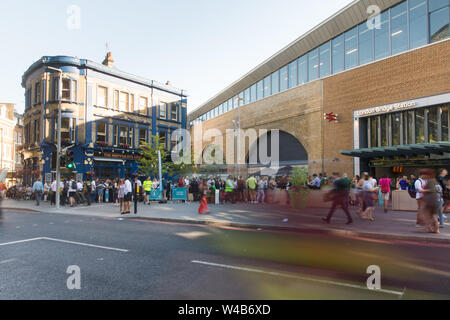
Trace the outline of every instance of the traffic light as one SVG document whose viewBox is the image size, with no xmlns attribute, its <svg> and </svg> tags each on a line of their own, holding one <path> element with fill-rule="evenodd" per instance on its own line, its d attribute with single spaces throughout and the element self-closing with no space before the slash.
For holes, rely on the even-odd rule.
<svg viewBox="0 0 450 320">
<path fill-rule="evenodd" d="M 72 151 L 67 151 L 66 156 L 66 160 L 67 168 L 71 170 L 75 169 L 76 168 L 74 160 L 74 152 Z"/>
<path fill-rule="evenodd" d="M 66 168 L 72 170 L 76 169 L 76 166 L 74 160 L 74 152 L 66 149 L 66 150 L 63 151 L 60 157 L 60 167 L 62 168 Z"/>
</svg>

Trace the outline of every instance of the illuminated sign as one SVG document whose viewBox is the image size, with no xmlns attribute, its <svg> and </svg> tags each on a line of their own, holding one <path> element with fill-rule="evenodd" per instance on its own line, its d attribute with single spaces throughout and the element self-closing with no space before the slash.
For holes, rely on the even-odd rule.
<svg viewBox="0 0 450 320">
<path fill-rule="evenodd" d="M 376 107 L 371 108 L 358 111 L 354 112 L 357 117 L 367 116 L 376 114 L 393 112 L 415 107 L 417 102 L 413 101 L 411 102 L 398 103 Z"/>
</svg>

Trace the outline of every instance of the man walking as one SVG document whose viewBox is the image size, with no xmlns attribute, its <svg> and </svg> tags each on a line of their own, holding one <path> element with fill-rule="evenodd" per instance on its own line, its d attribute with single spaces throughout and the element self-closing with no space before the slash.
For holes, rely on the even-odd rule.
<svg viewBox="0 0 450 320">
<path fill-rule="evenodd" d="M 348 186 L 345 180 L 336 177 L 334 182 L 333 187 L 329 194 L 329 198 L 332 202 L 332 206 L 327 218 L 322 218 L 328 225 L 331 221 L 331 219 L 337 207 L 341 206 L 347 216 L 348 220 L 346 224 L 349 225 L 353 223 L 350 213 L 348 209 Z"/>
<path fill-rule="evenodd" d="M 145 204 L 150 205 L 150 196 L 152 188 L 152 182 L 150 177 L 147 177 L 143 184 L 144 188 L 145 196 Z"/>
<path fill-rule="evenodd" d="M 32 189 L 35 197 L 36 203 L 37 206 L 41 205 L 40 204 L 41 197 L 44 190 L 44 188 L 40 178 L 38 178 L 37 181 L 34 182 L 33 187 Z"/>
</svg>

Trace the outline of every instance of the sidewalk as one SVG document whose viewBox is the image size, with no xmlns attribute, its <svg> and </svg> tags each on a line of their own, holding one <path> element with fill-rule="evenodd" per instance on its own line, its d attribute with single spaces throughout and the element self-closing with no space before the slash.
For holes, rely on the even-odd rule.
<svg viewBox="0 0 450 320">
<path fill-rule="evenodd" d="M 63 207 L 59 210 L 54 207 L 50 207 L 48 203 L 42 202 L 40 206 L 36 206 L 34 201 L 25 201 L 3 200 L 3 208 L 14 210 L 27 210 L 33 212 L 56 213 L 72 215 L 84 215 L 111 218 L 146 219 L 157 221 L 178 222 L 270 230 L 297 231 L 309 231 L 348 236 L 367 237 L 381 239 L 392 239 L 410 241 L 417 241 L 429 243 L 450 243 L 450 224 L 447 223 L 445 228 L 440 229 L 441 234 L 431 234 L 423 232 L 421 228 L 415 226 L 416 212 L 402 212 L 396 211 L 385 214 L 380 207 L 375 212 L 375 222 L 365 221 L 356 216 L 355 209 L 350 209 L 355 222 L 349 226 L 345 225 L 346 218 L 342 210 L 337 210 L 330 225 L 325 224 L 321 218 L 327 215 L 328 209 L 307 209 L 300 211 L 263 204 L 210 205 L 211 215 L 198 215 L 198 203 L 173 203 L 163 204 L 153 203 L 149 206 L 139 203 L 137 215 L 132 215 L 121 216 L 118 208 L 110 204 L 95 204 L 91 206 Z"/>
</svg>

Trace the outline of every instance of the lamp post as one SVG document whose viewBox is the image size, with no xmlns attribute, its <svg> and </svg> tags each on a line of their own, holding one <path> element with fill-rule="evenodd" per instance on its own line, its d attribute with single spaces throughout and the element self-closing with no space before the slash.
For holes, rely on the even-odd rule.
<svg viewBox="0 0 450 320">
<path fill-rule="evenodd" d="M 241 163 L 239 162 L 240 160 L 240 154 L 241 130 L 241 123 L 240 110 L 241 102 L 245 101 L 244 100 L 243 98 L 237 97 L 235 98 L 238 104 L 237 108 L 238 110 L 238 116 L 237 125 L 238 131 L 237 140 L 238 138 L 237 145 L 237 157 L 238 173 L 237 177 L 240 177 L 241 175 L 241 166 L 240 168 Z"/>
<path fill-rule="evenodd" d="M 61 117 L 62 99 L 62 82 L 63 70 L 48 66 L 47 68 L 55 71 L 59 72 L 58 93 L 58 108 L 57 131 L 57 144 L 56 179 L 56 195 L 55 200 L 56 208 L 60 210 L 60 196 L 61 170 L 60 166 L 61 146 L 61 121 L 62 115 Z"/>
</svg>

